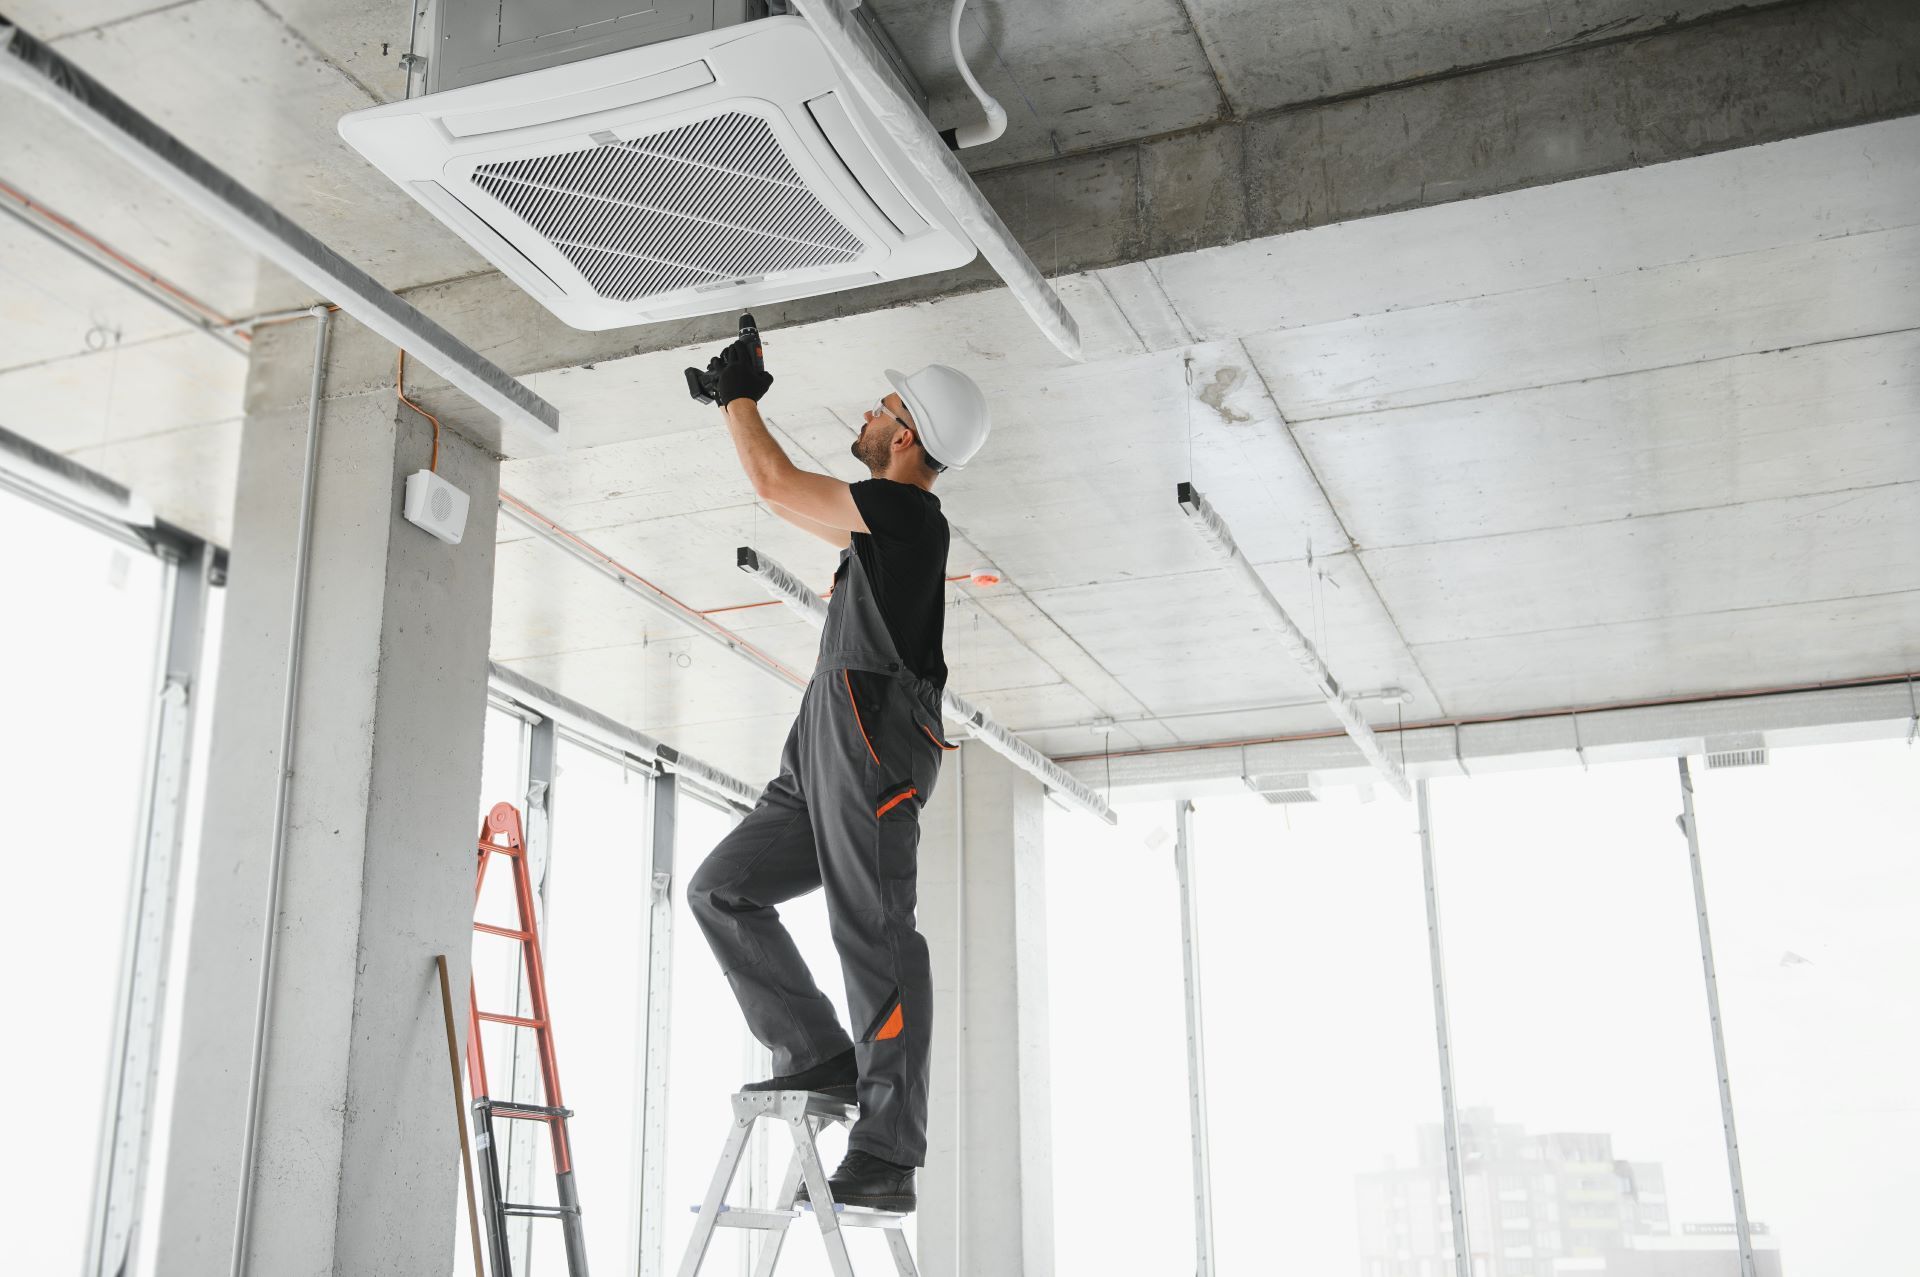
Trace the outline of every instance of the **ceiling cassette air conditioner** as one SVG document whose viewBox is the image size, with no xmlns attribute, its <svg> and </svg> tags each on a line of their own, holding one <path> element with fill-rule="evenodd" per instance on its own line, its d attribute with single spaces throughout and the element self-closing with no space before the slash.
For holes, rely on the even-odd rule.
<svg viewBox="0 0 1920 1277">
<path fill-rule="evenodd" d="M 975 245 L 855 94 L 841 81 L 812 27 L 798 16 L 774 16 L 434 93 L 349 114 L 337 126 L 345 140 L 563 321 L 578 329 L 598 330 L 742 309 L 958 267 L 975 257 Z"/>
</svg>

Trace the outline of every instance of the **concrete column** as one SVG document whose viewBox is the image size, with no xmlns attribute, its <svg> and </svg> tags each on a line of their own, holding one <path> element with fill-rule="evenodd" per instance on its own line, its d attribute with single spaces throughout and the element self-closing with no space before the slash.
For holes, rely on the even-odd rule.
<svg viewBox="0 0 1920 1277">
<path fill-rule="evenodd" d="M 438 471 L 473 497 L 462 544 L 449 547 L 400 518 L 403 478 L 428 463 L 431 427 L 394 398 L 390 349 L 339 341 L 322 412 L 304 653 L 299 682 L 281 913 L 246 1272 L 262 1276 L 445 1274 L 452 1265 L 459 1158 L 433 955 L 447 953 L 456 992 L 466 989 L 493 567 L 498 461 L 456 434 L 462 423 L 445 416 Z M 181 1023 L 181 1061 L 159 1245 L 161 1274 L 206 1277 L 227 1273 L 235 1223 L 270 851 L 313 334 L 311 320 L 261 331 L 250 371 L 218 698 Z"/>
<path fill-rule="evenodd" d="M 918 1267 L 928 1277 L 1050 1277 L 1054 1270 L 1043 843 L 1043 791 L 1039 783 L 981 745 L 969 743 L 947 759 L 934 799 L 922 816 L 917 923 L 930 944 L 935 988 L 935 1035 L 927 1165 L 919 1179 Z"/>
</svg>

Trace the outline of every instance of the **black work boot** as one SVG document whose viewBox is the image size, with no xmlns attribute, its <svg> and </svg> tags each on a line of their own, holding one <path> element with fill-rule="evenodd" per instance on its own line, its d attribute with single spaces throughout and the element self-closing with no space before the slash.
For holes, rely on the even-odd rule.
<svg viewBox="0 0 1920 1277">
<path fill-rule="evenodd" d="M 915 1210 L 916 1198 L 914 1180 L 915 1168 L 895 1164 L 855 1148 L 847 1152 L 840 1166 L 829 1178 L 829 1187 L 835 1203 L 893 1212 L 908 1213 Z M 803 1183 L 797 1194 L 796 1203 L 809 1201 L 809 1194 Z"/>
<path fill-rule="evenodd" d="M 850 1048 L 842 1053 L 809 1068 L 787 1075 L 777 1075 L 768 1079 L 743 1085 L 740 1091 L 808 1091 L 820 1093 L 851 1103 L 855 1102 L 858 1073 L 854 1049 Z"/>
</svg>

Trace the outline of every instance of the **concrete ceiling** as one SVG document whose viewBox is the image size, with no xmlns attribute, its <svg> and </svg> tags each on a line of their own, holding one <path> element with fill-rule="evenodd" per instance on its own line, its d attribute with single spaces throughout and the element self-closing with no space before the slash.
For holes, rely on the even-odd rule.
<svg viewBox="0 0 1920 1277">
<path fill-rule="evenodd" d="M 1173 483 L 1192 476 L 1351 689 L 1407 688 L 1412 704 L 1371 708 L 1375 722 L 1501 713 L 1888 673 L 1920 661 L 1920 120 L 1904 121 L 1230 246 L 1061 281 L 1088 338 L 1089 361 L 1068 366 L 1028 331 L 1005 293 L 980 293 L 773 334 L 768 351 L 781 379 L 766 409 L 798 456 L 852 478 L 844 446 L 878 368 L 939 349 L 979 375 L 997 408 L 995 446 L 942 488 L 957 529 L 953 571 L 992 565 L 1005 585 L 955 585 L 949 646 L 956 686 L 1056 754 L 1322 730 L 1331 720 L 1271 643 L 1260 612 L 1209 559 L 1173 504 Z M 831 552 L 755 510 L 714 422 L 662 392 L 685 357 L 676 350 L 530 379 L 589 432 L 561 457 L 506 463 L 502 487 L 700 607 L 729 607 L 765 597 L 730 568 L 732 547 L 750 543 L 824 584 Z M 756 776 L 770 764 L 792 694 L 709 643 L 671 631 L 583 567 L 556 574 L 552 549 L 505 524 L 498 657 Z M 813 634 L 779 607 L 722 614 L 785 661 L 808 661 Z"/>
<path fill-rule="evenodd" d="M 1000 290 L 970 294 L 772 333 L 770 418 L 802 462 L 853 478 L 846 442 L 882 368 L 945 358 L 978 375 L 996 405 L 997 437 L 983 460 L 941 486 L 956 532 L 952 570 L 993 566 L 1002 586 L 955 585 L 948 640 L 955 687 L 1061 755 L 1322 729 L 1332 721 L 1268 640 L 1260 612 L 1211 561 L 1173 506 L 1173 483 L 1190 477 L 1207 493 L 1349 688 L 1405 687 L 1411 704 L 1368 708 L 1375 721 L 1496 713 L 1885 673 L 1920 663 L 1920 119 L 1909 119 L 1171 256 L 1057 280 L 1086 332 L 1087 362 L 1061 362 Z M 967 158 L 976 168 L 1022 162 L 1579 43 L 1647 22 L 1625 3 L 1304 3 L 1150 0 L 1082 12 L 975 0 L 966 27 L 976 66 L 1013 116 L 1008 138 Z M 14 0 L 8 12 L 397 289 L 474 272 L 483 264 L 339 145 L 337 115 L 400 93 L 405 4 L 203 0 L 172 4 Z M 7 219 L 0 223 L 0 422 L 134 485 L 175 521 L 226 537 L 246 362 Z M 567 452 L 505 465 L 502 487 L 702 609 L 759 602 L 764 596 L 732 567 L 733 546 L 751 543 L 823 584 L 831 553 L 756 508 L 713 421 L 672 389 L 685 352 L 668 351 L 530 378 L 566 415 Z M 502 520 L 493 645 L 497 659 L 751 779 L 768 771 L 795 695 Z M 0 175 L 230 315 L 307 300 L 35 106 L 9 97 Z M 878 5 L 948 122 L 962 107 L 944 53 L 946 3 Z M 791 665 L 810 661 L 813 632 L 777 606 L 718 615 Z M 1718 6 L 1673 8 L 1662 23 Z"/>
</svg>

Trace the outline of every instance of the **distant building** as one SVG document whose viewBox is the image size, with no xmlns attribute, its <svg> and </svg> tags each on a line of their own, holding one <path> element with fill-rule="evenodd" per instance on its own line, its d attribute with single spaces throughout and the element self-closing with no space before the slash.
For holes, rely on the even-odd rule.
<svg viewBox="0 0 1920 1277">
<path fill-rule="evenodd" d="M 1662 1165 L 1615 1158 L 1610 1135 L 1593 1133 L 1528 1133 L 1521 1124 L 1496 1122 L 1492 1109 L 1467 1109 L 1458 1115 L 1470 1255 L 1476 1277 L 1740 1277 L 1732 1225 L 1688 1224 L 1676 1229 L 1669 1215 Z M 1452 1224 L 1441 1130 L 1434 1125 L 1419 1128 L 1417 1166 L 1366 1173 L 1357 1178 L 1363 1277 L 1452 1277 Z M 1782 1277 L 1779 1254 L 1761 1224 L 1755 1226 L 1756 1277 Z"/>
</svg>

